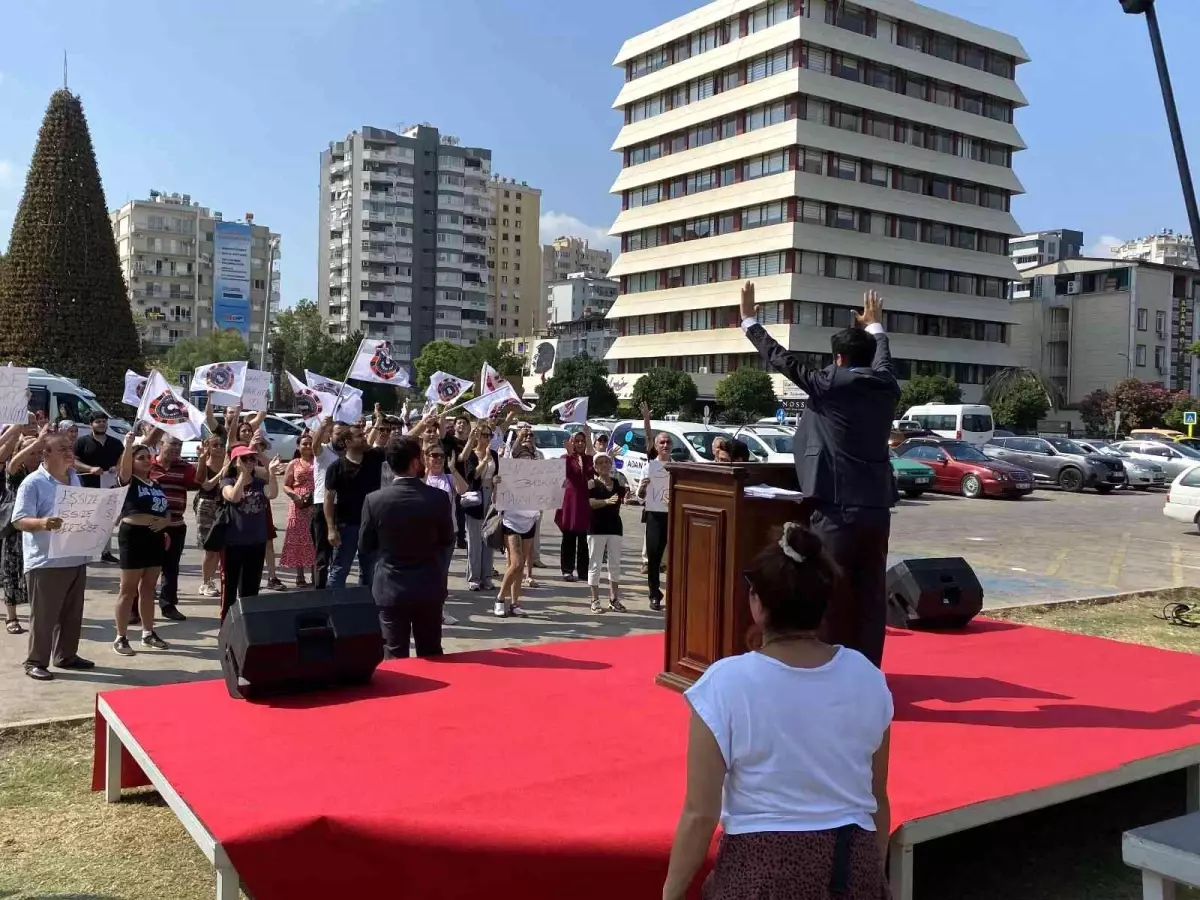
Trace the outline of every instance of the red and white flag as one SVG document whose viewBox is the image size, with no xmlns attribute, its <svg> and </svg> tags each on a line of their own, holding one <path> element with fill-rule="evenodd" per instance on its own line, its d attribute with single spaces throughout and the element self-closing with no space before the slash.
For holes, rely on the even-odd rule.
<svg viewBox="0 0 1200 900">
<path fill-rule="evenodd" d="M 586 423 L 588 408 L 588 396 L 570 399 L 551 407 L 551 412 L 554 413 L 560 423 Z"/>
<path fill-rule="evenodd" d="M 123 403 L 135 407 L 139 407 L 145 387 L 148 381 L 148 377 L 139 375 L 131 370 L 127 370 L 125 374 L 124 383 Z"/>
<path fill-rule="evenodd" d="M 158 370 L 154 369 L 150 374 L 144 387 L 136 418 L 182 441 L 197 439 L 201 436 L 201 426 L 205 418 L 204 413 L 187 401 L 172 387 Z"/>
<path fill-rule="evenodd" d="M 472 400 L 463 405 L 468 412 L 478 419 L 485 419 L 495 416 L 508 407 L 514 405 L 525 411 L 532 411 L 533 407 L 522 402 L 514 388 L 508 382 L 504 382 L 502 386 L 496 390 Z"/>
<path fill-rule="evenodd" d="M 410 384 L 407 368 L 396 361 L 392 355 L 391 341 L 364 339 L 360 344 L 349 375 L 353 379 L 387 384 L 408 388 Z"/>
<path fill-rule="evenodd" d="M 430 383 L 426 391 L 426 397 L 430 402 L 448 406 L 454 403 L 474 386 L 472 382 L 438 370 L 430 376 Z"/>
<path fill-rule="evenodd" d="M 332 415 L 337 399 L 337 395 L 315 390 L 288 372 L 288 379 L 294 395 L 294 411 L 302 417 L 307 427 L 311 429 L 320 428 L 325 418 Z"/>
<path fill-rule="evenodd" d="M 197 368 L 193 374 L 190 391 L 218 392 L 232 395 L 239 398 L 243 394 L 245 386 L 245 374 L 248 364 L 244 360 L 212 363 Z"/>
<path fill-rule="evenodd" d="M 508 383 L 506 379 L 497 372 L 486 360 L 483 364 L 480 377 L 480 396 L 488 394 L 498 390 L 503 385 Z"/>
<path fill-rule="evenodd" d="M 334 416 L 335 421 L 347 424 L 354 424 L 362 417 L 363 403 L 363 391 L 347 383 L 334 380 L 309 370 L 305 370 L 305 378 L 308 387 L 316 391 L 334 395 L 341 394 L 341 401 Z"/>
</svg>

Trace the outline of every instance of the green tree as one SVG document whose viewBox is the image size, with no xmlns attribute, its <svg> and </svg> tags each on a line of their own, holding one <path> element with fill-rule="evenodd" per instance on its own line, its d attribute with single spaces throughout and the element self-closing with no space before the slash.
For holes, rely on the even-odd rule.
<svg viewBox="0 0 1200 900">
<path fill-rule="evenodd" d="M 334 339 L 328 332 L 317 303 L 302 298 L 294 307 L 281 311 L 272 322 L 271 346 L 279 349 L 283 369 L 303 379 L 306 368 L 332 379 L 342 379 L 349 366 L 358 343 L 354 336 L 344 341 Z"/>
<path fill-rule="evenodd" d="M 478 380 L 481 366 L 476 365 L 477 358 L 472 347 L 460 346 L 448 340 L 436 340 L 425 345 L 414 361 L 414 368 L 417 376 L 416 385 L 417 389 L 423 391 L 428 385 L 433 372 L 442 371 L 465 379 Z"/>
<path fill-rule="evenodd" d="M 16 217 L 0 282 L 0 359 L 20 365 L 43 366 L 78 379 L 112 410 L 120 407 L 125 369 L 144 371 L 143 355 L 134 322 L 86 118 L 79 98 L 64 89 L 52 94 L 39 134 Z"/>
<path fill-rule="evenodd" d="M 907 381 L 902 390 L 897 409 L 898 414 L 903 415 L 909 408 L 930 403 L 956 404 L 961 402 L 961 388 L 954 382 L 944 375 L 916 375 Z"/>
<path fill-rule="evenodd" d="M 1166 414 L 1174 402 L 1174 396 L 1164 388 L 1136 379 L 1131 378 L 1120 381 L 1112 392 L 1111 401 L 1113 411 L 1120 411 L 1122 415 L 1122 429 L 1148 428 L 1161 427 L 1164 423 Z"/>
<path fill-rule="evenodd" d="M 603 417 L 615 415 L 618 405 L 618 398 L 608 382 L 608 370 L 602 360 L 593 360 L 585 353 L 563 361 L 555 366 L 553 375 L 538 386 L 538 396 L 537 411 L 548 421 L 553 421 L 551 408 L 561 402 L 583 396 L 589 398 L 588 417 Z"/>
<path fill-rule="evenodd" d="M 722 419 L 731 424 L 744 424 L 773 414 L 779 405 L 770 376 L 766 371 L 755 367 L 743 366 L 724 377 L 718 384 L 715 393 L 716 400 L 722 407 Z"/>
<path fill-rule="evenodd" d="M 689 374 L 681 370 L 662 368 L 652 368 L 640 377 L 635 383 L 631 393 L 631 407 L 636 410 L 640 408 L 643 401 L 649 405 L 652 417 L 660 419 L 669 414 L 690 415 L 696 402 L 698 393 L 695 383 Z"/>
<path fill-rule="evenodd" d="M 1083 397 L 1078 404 L 1078 409 L 1081 415 L 1086 433 L 1097 436 L 1106 434 L 1111 430 L 1113 409 L 1111 397 L 1108 391 L 1099 387 Z"/>
<path fill-rule="evenodd" d="M 1032 369 L 1024 367 L 1007 367 L 998 371 L 985 383 L 983 393 L 983 402 L 993 408 L 998 404 L 1003 404 L 1008 392 L 1015 392 L 1022 396 L 1032 396 L 1028 386 L 1034 384 L 1044 395 L 1048 409 L 1061 406 L 1063 401 L 1060 390 L 1054 382 Z"/>
<path fill-rule="evenodd" d="M 1164 415 L 1164 424 L 1168 428 L 1187 433 L 1188 429 L 1183 420 L 1183 413 L 1189 411 L 1200 412 L 1200 401 L 1188 395 L 1186 391 L 1179 391 L 1174 394 L 1174 400 L 1171 406 Z"/>
<path fill-rule="evenodd" d="M 168 365 L 177 371 L 192 370 L 212 362 L 250 360 L 249 348 L 241 335 L 235 332 L 226 332 L 214 331 L 198 337 L 181 339 L 168 351 L 166 359 Z"/>
<path fill-rule="evenodd" d="M 1012 380 L 999 395 L 990 399 L 985 398 L 992 410 L 996 425 L 1019 431 L 1035 431 L 1039 421 L 1044 418 L 1051 405 L 1043 386 L 1037 378 L 1027 377 Z"/>
</svg>

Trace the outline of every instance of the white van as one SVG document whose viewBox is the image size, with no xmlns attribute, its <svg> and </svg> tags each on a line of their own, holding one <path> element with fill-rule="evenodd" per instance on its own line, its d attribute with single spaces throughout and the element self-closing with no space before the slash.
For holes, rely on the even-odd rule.
<svg viewBox="0 0 1200 900">
<path fill-rule="evenodd" d="M 918 422 L 921 426 L 934 432 L 944 438 L 965 441 L 975 445 L 984 445 L 993 438 L 994 423 L 990 407 L 982 405 L 927 404 L 910 408 L 904 415 L 904 419 Z"/>
<path fill-rule="evenodd" d="M 665 433 L 670 437 L 671 445 L 669 453 L 670 461 L 681 462 L 714 462 L 712 444 L 719 436 L 732 440 L 731 434 L 723 429 L 698 423 L 670 420 L 651 420 L 650 425 L 654 434 Z M 646 438 L 642 420 L 619 420 L 611 432 L 609 444 L 616 468 L 623 471 L 633 486 L 641 479 L 646 467 Z"/>
<path fill-rule="evenodd" d="M 38 415 L 40 420 L 55 422 L 63 420 L 71 420 L 77 424 L 81 434 L 89 429 L 91 416 L 94 411 L 108 412 L 99 403 L 94 393 L 70 379 L 39 368 L 29 368 L 28 377 L 30 394 L 28 409 Z M 131 428 L 129 422 L 109 414 L 108 433 L 121 441 Z"/>
</svg>

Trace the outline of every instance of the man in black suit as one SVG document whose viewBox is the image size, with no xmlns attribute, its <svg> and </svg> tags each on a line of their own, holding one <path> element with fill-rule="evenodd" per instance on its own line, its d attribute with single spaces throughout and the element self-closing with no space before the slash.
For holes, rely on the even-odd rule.
<svg viewBox="0 0 1200 900">
<path fill-rule="evenodd" d="M 807 406 L 797 426 L 793 448 L 798 479 L 811 529 L 821 537 L 846 576 L 843 595 L 831 599 L 822 628 L 822 638 L 860 651 L 877 666 L 881 665 L 886 621 L 886 568 L 892 502 L 894 495 L 888 440 L 900 391 L 891 360 L 888 338 L 882 326 L 882 303 L 875 290 L 865 293 L 863 312 L 854 314 L 854 325 L 831 336 L 833 364 L 822 369 L 807 367 L 804 355 L 783 349 L 757 322 L 753 283 L 746 283 L 741 296 L 742 329 L 769 364 L 808 394 Z"/>
<path fill-rule="evenodd" d="M 410 634 L 418 657 L 441 655 L 442 610 L 447 594 L 447 569 L 442 563 L 456 541 L 450 497 L 442 490 L 425 484 L 421 444 L 415 438 L 393 437 L 386 450 L 386 460 L 394 476 L 392 484 L 365 496 L 359 540 L 361 557 L 374 559 L 372 590 L 379 614 L 387 658 L 408 658 Z"/>
</svg>

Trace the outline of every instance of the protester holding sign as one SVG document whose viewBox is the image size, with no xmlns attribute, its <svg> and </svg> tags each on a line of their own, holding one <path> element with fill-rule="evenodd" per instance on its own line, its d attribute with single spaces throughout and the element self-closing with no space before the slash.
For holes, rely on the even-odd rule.
<svg viewBox="0 0 1200 900">
<path fill-rule="evenodd" d="M 74 472 L 74 446 L 64 435 L 43 433 L 44 458 L 41 466 L 21 483 L 17 491 L 12 516 L 13 526 L 23 533 L 23 563 L 30 606 L 29 649 L 24 665 L 25 674 L 37 681 L 52 681 L 49 664 L 66 669 L 92 669 L 95 663 L 78 656 L 78 647 L 81 634 L 86 582 L 86 557 L 50 557 L 51 533 L 62 528 L 62 519 L 53 515 L 58 485 L 80 486 L 78 477 Z"/>
<path fill-rule="evenodd" d="M 522 584 L 522 571 L 528 569 L 527 581 L 536 586 L 532 578 L 532 560 L 533 540 L 541 509 L 513 509 L 506 505 L 502 512 L 502 527 L 507 553 L 507 566 L 494 607 L 494 614 L 499 617 L 511 616 L 524 617 L 528 615 L 520 604 L 520 591 Z M 523 425 L 517 432 L 514 442 L 507 455 L 512 459 L 542 459 L 542 454 L 536 447 L 531 427 Z M 494 487 L 501 483 L 501 477 L 498 473 L 493 480 Z"/>
<path fill-rule="evenodd" d="M 170 524 L 168 500 L 160 485 L 150 478 L 151 454 L 148 445 L 136 444 L 132 432 L 126 435 L 118 475 L 119 484 L 127 486 L 118 533 L 118 544 L 121 574 L 118 598 L 115 613 L 116 635 L 112 648 L 120 655 L 131 656 L 135 654 L 128 641 L 127 632 L 135 607 L 142 626 L 141 645 L 143 649 L 168 649 L 168 645 L 158 637 L 154 629 L 155 588 L 165 557 L 169 537 L 164 533 Z"/>
<path fill-rule="evenodd" d="M 588 581 L 591 594 L 591 611 L 597 613 L 603 612 L 599 597 L 600 569 L 606 555 L 610 593 L 609 608 L 615 611 L 626 611 L 618 596 L 619 590 L 623 526 L 621 516 L 621 506 L 627 491 L 626 487 L 613 477 L 613 460 L 607 454 L 599 453 L 594 456 L 595 477 L 589 482 L 590 526 L 588 532 L 588 552 L 589 556 Z"/>
<path fill-rule="evenodd" d="M 648 498 L 644 508 L 649 596 L 650 609 L 657 611 L 662 609 L 663 594 L 661 588 L 661 568 L 667 545 L 669 530 L 666 505 L 652 503 L 652 498 Z M 651 461 L 657 460 L 660 465 L 670 459 L 670 436 L 664 432 L 652 437 L 649 406 L 643 401 L 642 406 L 646 453 L 647 459 Z M 639 496 L 646 498 L 651 479 L 648 475 L 642 479 L 638 489 Z"/>
</svg>

